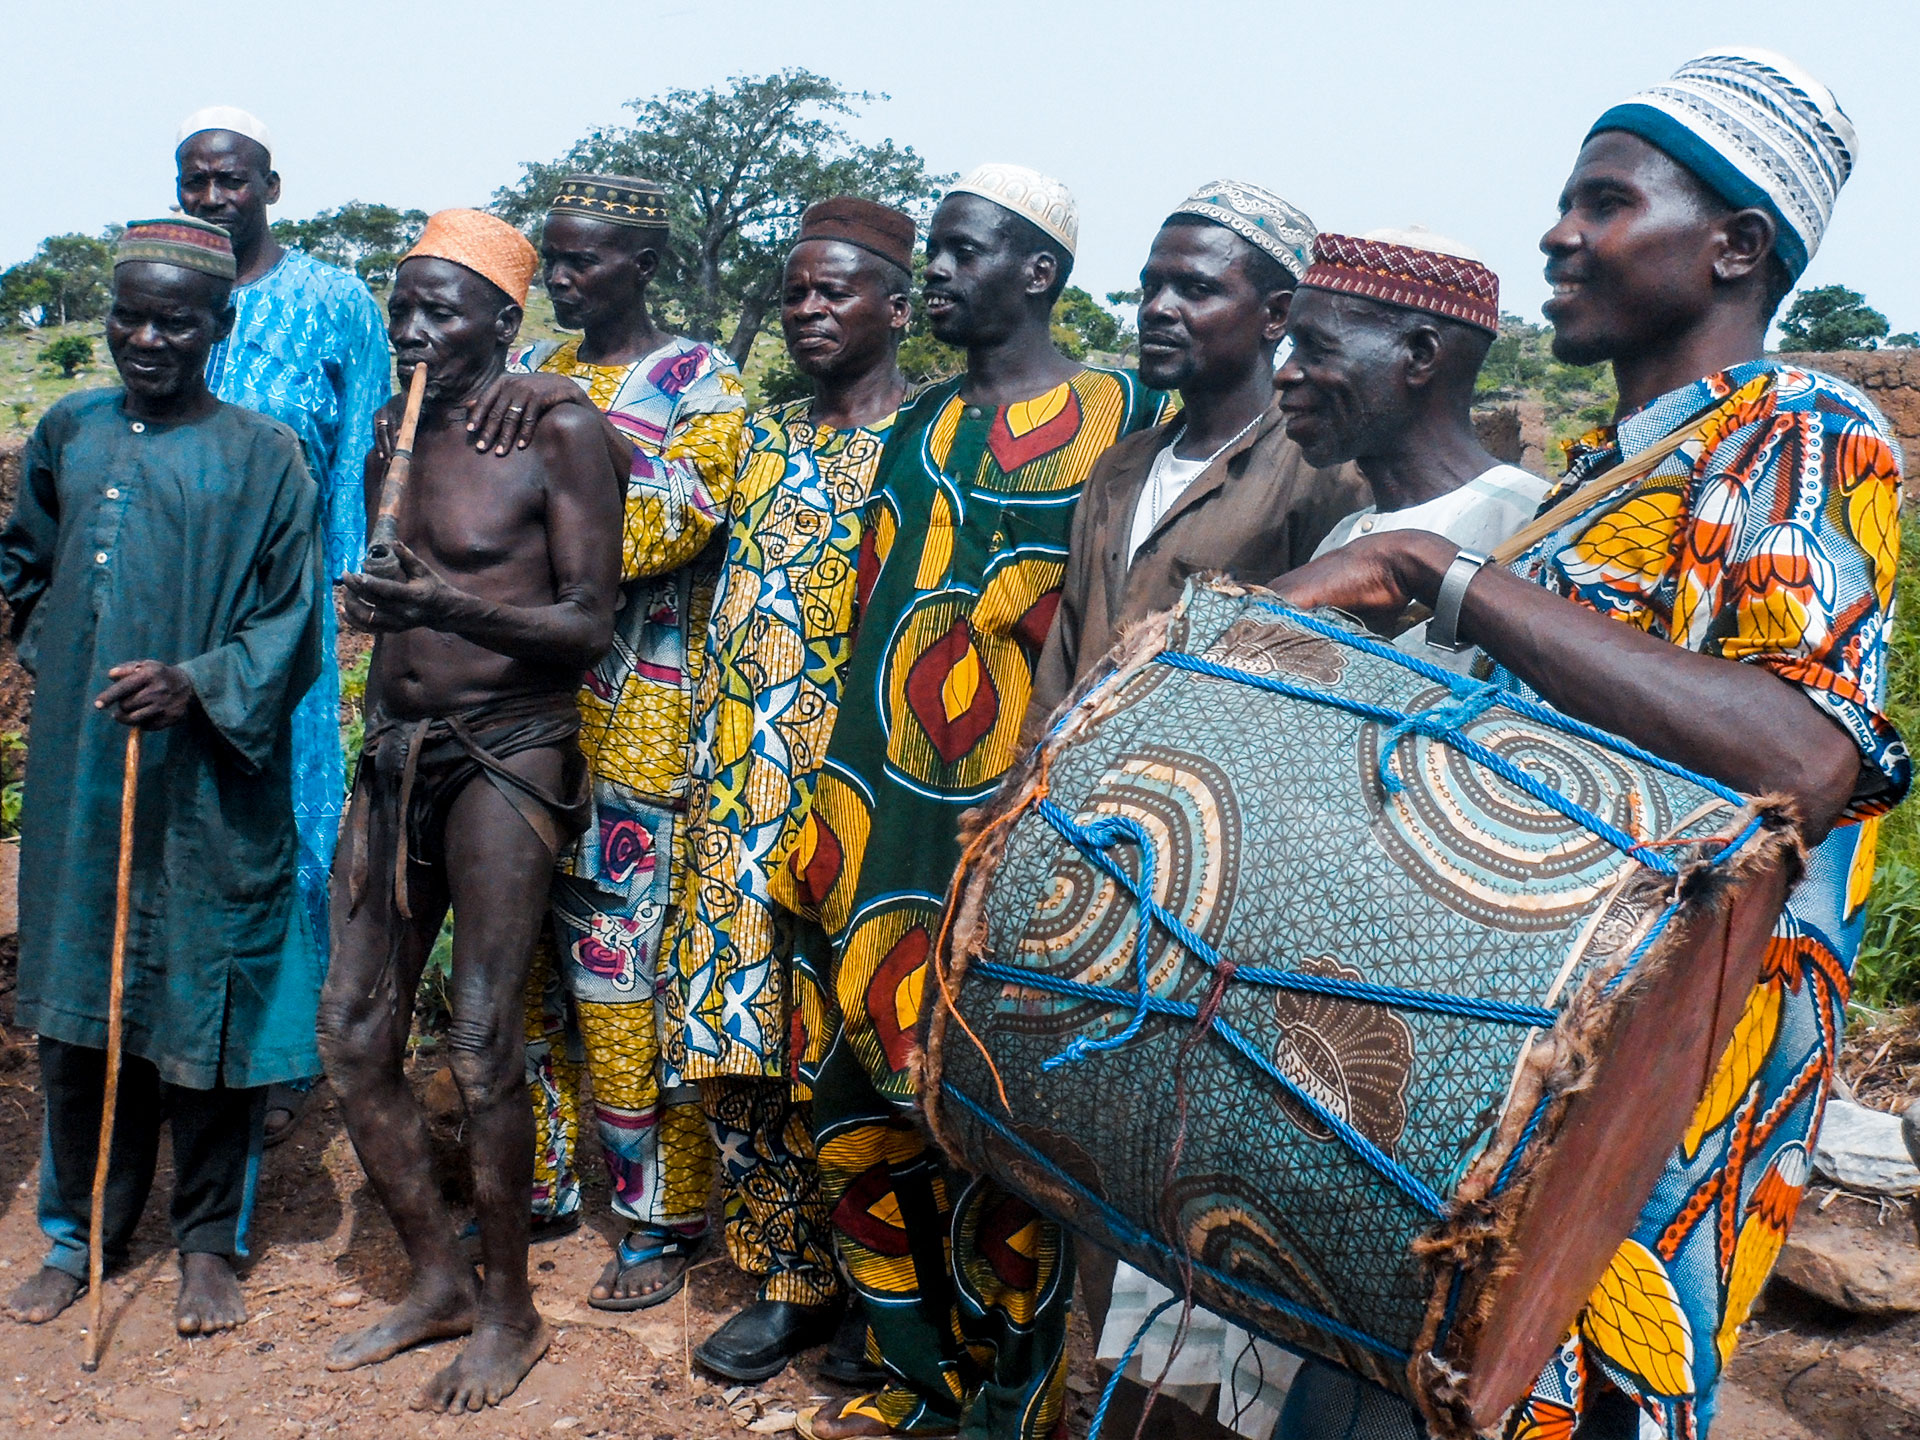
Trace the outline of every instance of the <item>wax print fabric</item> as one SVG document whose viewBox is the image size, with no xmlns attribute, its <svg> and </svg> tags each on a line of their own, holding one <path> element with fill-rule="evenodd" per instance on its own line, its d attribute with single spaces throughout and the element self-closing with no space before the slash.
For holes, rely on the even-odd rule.
<svg viewBox="0 0 1920 1440">
<path fill-rule="evenodd" d="M 1882 417 L 1859 393 L 1827 375 L 1757 360 L 1673 391 L 1574 447 L 1570 484 L 1641 452 L 1715 405 L 1732 403 L 1630 495 L 1566 524 L 1515 566 L 1558 595 L 1700 653 L 1765 667 L 1798 687 L 1853 738 L 1862 755 L 1861 783 L 1843 820 L 1809 855 L 1806 874 L 1790 895 L 1724 1059 L 1644 1212 L 1566 1341 L 1508 1425 L 1510 1440 L 1566 1435 L 1601 1378 L 1626 1391 L 1672 1440 L 1705 1435 L 1717 1387 L 1743 1324 L 1780 1250 L 1810 1177 L 1811 1155 L 1833 1073 L 1873 870 L 1878 817 L 1905 794 L 1911 774 L 1906 748 L 1883 713 L 1899 538 L 1900 458 Z"/>
<path fill-rule="evenodd" d="M 810 1306 L 839 1302 L 844 1292 L 835 1254 L 832 1225 L 812 1138 L 813 1114 L 811 1102 L 795 1099 L 786 1084 L 757 1077 L 722 1075 L 700 1081 L 700 1095 L 726 1184 L 723 1233 L 729 1257 L 741 1272 L 758 1280 L 757 1299 Z"/>
<path fill-rule="evenodd" d="M 862 518 L 894 417 L 847 430 L 822 429 L 809 419 L 810 399 L 757 414 L 747 426 L 743 459 L 730 506 L 727 557 L 715 598 L 695 710 L 686 894 L 675 943 L 676 1001 L 683 1009 L 672 1029 L 686 1076 L 793 1076 L 806 1085 L 834 1029 L 821 979 L 804 963 L 794 967 L 786 914 L 799 906 L 786 862 L 803 828 L 839 707 L 853 636 Z"/>
<path fill-rule="evenodd" d="M 959 814 L 989 794 L 1014 761 L 1037 662 L 1059 599 L 1074 508 L 1095 461 L 1115 440 L 1160 421 L 1167 401 L 1128 373 L 1089 369 L 1036 398 L 996 410 L 964 404 L 955 379 L 903 406 L 888 440 L 868 509 L 857 586 L 861 616 L 839 716 L 811 810 L 787 862 L 798 905 L 834 939 L 833 998 L 844 1020 L 815 1078 L 816 1143 L 840 1252 L 890 1376 L 887 1386 L 848 1405 L 905 1432 L 1040 1439 L 1063 1414 L 1066 1319 L 1073 1285 L 1073 1251 L 1061 1229 L 989 1181 L 955 1178 L 908 1114 L 917 1085 L 910 1059 L 924 1003 L 934 991 L 926 967 L 958 849 Z"/>
<path fill-rule="evenodd" d="M 686 799 L 690 700 L 720 558 L 712 537 L 724 522 L 738 458 L 744 404 L 737 372 L 722 351 L 676 336 L 631 365 L 601 366 L 580 361 L 577 341 L 536 343 L 510 354 L 509 370 L 567 375 L 634 447 L 623 525 L 622 584 L 613 646 L 577 692 L 583 721 L 580 742 L 592 775 L 593 820 L 576 846 L 562 856 L 555 884 L 552 946 L 540 947 L 530 977 L 529 1078 L 539 1135 L 535 1214 L 567 1214 L 578 1207 L 579 1065 L 567 1061 L 576 1050 L 596 1079 L 618 1067 L 629 1072 L 617 1089 L 596 1084 L 596 1126 L 615 1189 L 615 1211 L 645 1225 L 682 1227 L 702 1216 L 713 1159 L 695 1091 L 663 1056 L 661 988 L 670 973 L 659 955 L 683 857 L 681 816 Z"/>
<path fill-rule="evenodd" d="M 383 316 L 366 286 L 356 276 L 289 249 L 268 273 L 231 291 L 236 314 L 234 329 L 208 356 L 207 383 L 217 398 L 278 420 L 294 432 L 318 491 L 316 514 L 327 581 L 359 568 L 365 547 L 364 461 L 372 443 L 373 415 L 391 394 L 391 361 Z M 328 884 L 346 788 L 340 729 L 340 692 L 334 611 L 330 600 L 321 606 L 321 673 L 294 711 L 292 796 L 299 843 L 297 878 L 299 894 L 324 968 L 328 942 Z"/>
<path fill-rule="evenodd" d="M 837 950 L 839 999 L 849 1042 L 885 1095 L 910 1105 L 916 1083 L 907 1068 L 927 983 L 926 963 L 957 854 L 960 812 L 989 796 L 1013 761 L 1039 655 L 1057 608 L 1074 508 L 1094 461 L 1117 439 L 1159 421 L 1165 400 L 1128 372 L 1088 368 L 1036 398 L 992 411 L 961 402 L 957 378 L 904 406 L 887 443 L 861 548 L 862 623 L 846 680 L 847 696 L 805 825 L 788 861 L 800 903 L 815 907 Z"/>
<path fill-rule="evenodd" d="M 319 669 L 323 597 L 314 485 L 288 428 L 231 405 L 186 424 L 130 420 L 118 388 L 68 395 L 43 416 L 27 448 L 16 507 L 0 541 L 0 574 L 22 663 L 36 678 L 22 823 L 19 972 L 15 1023 L 74 1046 L 105 1047 L 126 728 L 92 704 L 114 666 L 149 657 L 184 669 L 197 699 L 182 723 L 143 735 L 133 853 L 131 922 L 126 945 L 125 1046 L 173 1086 L 247 1088 L 319 1073 L 314 1021 L 324 969 L 294 896 L 295 828 L 287 798 L 292 770 L 291 713 Z"/>
</svg>

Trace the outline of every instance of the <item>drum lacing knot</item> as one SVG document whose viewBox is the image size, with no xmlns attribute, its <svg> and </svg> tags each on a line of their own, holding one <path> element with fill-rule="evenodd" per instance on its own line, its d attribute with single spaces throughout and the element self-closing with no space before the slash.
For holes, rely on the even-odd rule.
<svg viewBox="0 0 1920 1440">
<path fill-rule="evenodd" d="M 1501 686 L 1490 681 L 1456 693 L 1451 701 L 1406 716 L 1387 730 L 1382 737 L 1377 775 L 1383 790 L 1390 796 L 1399 795 L 1405 783 L 1392 771 L 1391 760 L 1399 743 L 1413 733 L 1444 741 L 1456 741 L 1466 727 L 1505 697 Z"/>
<path fill-rule="evenodd" d="M 1135 893 L 1137 899 L 1134 962 L 1137 988 L 1134 1013 L 1121 1033 L 1097 1041 L 1084 1035 L 1075 1038 L 1064 1050 L 1042 1062 L 1041 1070 L 1050 1071 L 1097 1053 L 1118 1048 L 1134 1040 L 1145 1022 L 1152 997 L 1149 973 L 1154 901 L 1155 857 L 1151 838 L 1140 822 L 1124 816 L 1103 816 L 1088 822 L 1069 821 L 1065 826 L 1055 825 L 1067 840 L 1088 857 L 1126 839 L 1139 847 L 1140 871 Z"/>
</svg>

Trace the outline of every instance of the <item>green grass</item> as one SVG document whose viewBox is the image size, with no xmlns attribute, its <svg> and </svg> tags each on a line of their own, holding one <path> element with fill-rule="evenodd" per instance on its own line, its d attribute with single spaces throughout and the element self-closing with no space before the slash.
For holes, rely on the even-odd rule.
<svg viewBox="0 0 1920 1440">
<path fill-rule="evenodd" d="M 1854 972 L 1854 1000 L 1861 1005 L 1876 1009 L 1920 1003 L 1920 800 L 1912 800 L 1893 811 L 1881 821 L 1878 854 L 1865 934 Z M 1899 576 L 1900 596 L 1890 654 L 1887 714 L 1910 745 L 1920 744 L 1920 514 L 1903 516 Z"/>
<path fill-rule="evenodd" d="M 70 391 L 118 385 L 118 378 L 107 352 L 103 326 L 97 321 L 60 327 L 50 326 L 35 330 L 0 330 L 0 435 L 23 435 L 30 432 L 46 409 Z M 96 359 L 80 367 L 72 379 L 63 378 L 58 366 L 40 360 L 40 352 L 56 340 L 74 335 L 91 341 Z"/>
</svg>

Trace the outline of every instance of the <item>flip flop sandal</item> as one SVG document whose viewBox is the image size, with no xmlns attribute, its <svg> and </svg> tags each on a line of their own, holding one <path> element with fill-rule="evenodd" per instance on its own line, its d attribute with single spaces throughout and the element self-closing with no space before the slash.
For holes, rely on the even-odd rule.
<svg viewBox="0 0 1920 1440">
<path fill-rule="evenodd" d="M 797 1412 L 794 1429 L 805 1440 L 820 1440 L 820 1434 L 816 1426 L 823 1413 L 832 1408 L 831 1418 L 837 1419 L 844 1415 L 848 1407 L 856 1403 L 872 1399 L 869 1394 L 842 1401 L 811 1405 Z M 937 1440 L 938 1436 L 956 1432 L 923 1432 L 917 1435 L 901 1431 L 889 1430 L 862 1437 L 861 1440 Z"/>
<path fill-rule="evenodd" d="M 669 1233 L 630 1233 L 616 1245 L 614 1283 L 629 1270 L 656 1260 L 676 1258 L 689 1263 L 704 1245 L 706 1233 L 690 1237 Z M 686 1283 L 688 1267 L 684 1262 L 679 1272 L 658 1288 L 639 1295 L 598 1298 L 589 1293 L 586 1304 L 597 1310 L 626 1313 L 654 1307 L 677 1295 Z"/>
<path fill-rule="evenodd" d="M 287 1140 L 299 1123 L 311 1093 L 280 1084 L 269 1086 L 263 1129 L 263 1148 L 273 1148 Z M 285 1116 L 284 1120 L 275 1123 L 275 1115 Z"/>
</svg>

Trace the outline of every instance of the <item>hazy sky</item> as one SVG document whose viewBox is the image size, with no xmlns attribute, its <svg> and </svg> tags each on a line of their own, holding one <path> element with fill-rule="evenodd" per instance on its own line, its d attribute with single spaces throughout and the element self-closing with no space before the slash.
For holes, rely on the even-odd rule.
<svg viewBox="0 0 1920 1440">
<path fill-rule="evenodd" d="M 481 204 L 528 159 L 552 159 L 592 125 L 621 121 L 624 99 L 797 65 L 891 97 L 851 123 L 856 135 L 913 144 L 936 170 L 962 171 L 988 158 L 1029 164 L 1065 179 L 1082 208 L 1077 281 L 1096 294 L 1130 286 L 1157 222 L 1199 181 L 1241 177 L 1278 190 L 1327 228 L 1353 231 L 1415 221 L 1475 246 L 1502 277 L 1504 308 L 1535 318 L 1545 291 L 1536 244 L 1586 125 L 1606 107 L 1713 44 L 1754 43 L 1786 53 L 1833 87 L 1860 132 L 1860 160 L 1806 284 L 1843 282 L 1862 290 L 1901 329 L 1920 329 L 1920 274 L 1901 248 L 1920 210 L 1920 5 L 1911 0 L 1858 0 L 1848 5 L 1750 0 L 1736 7 L 1679 0 L 1606 0 L 1582 5 L 1454 0 L 1293 3 L 977 0 L 934 6 L 899 0 L 673 0 L 611 5 L 412 4 L 350 0 L 254 7 L 244 23 L 202 4 L 8 3 L 0 33 L 13 60 L 0 99 L 8 204 L 0 213 L 0 266 L 26 257 L 42 236 L 162 212 L 172 200 L 171 156 L 178 119 L 205 103 L 234 103 L 259 113 L 275 134 L 286 218 L 358 198 L 427 209 Z"/>
</svg>

